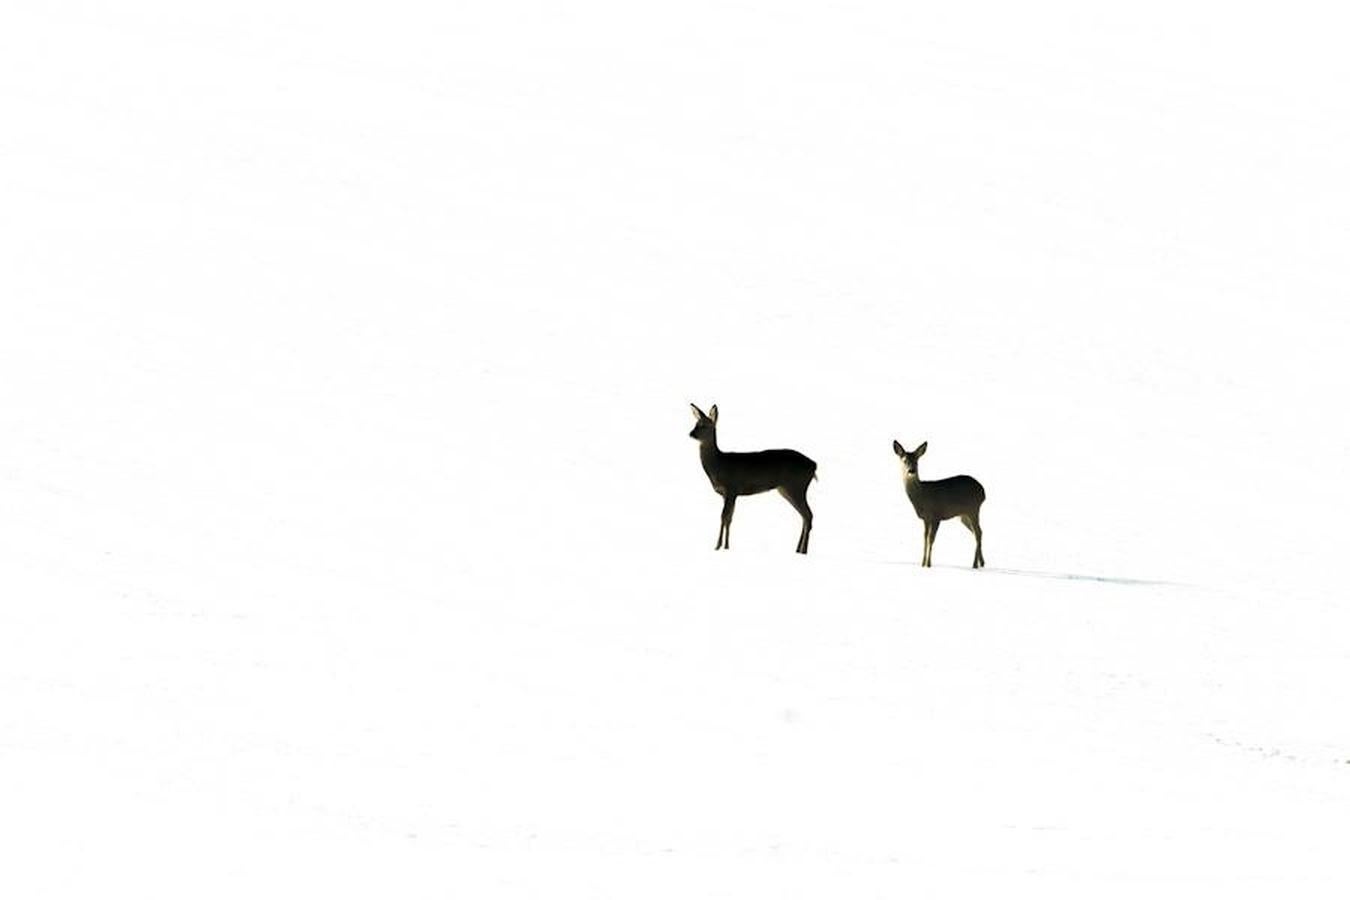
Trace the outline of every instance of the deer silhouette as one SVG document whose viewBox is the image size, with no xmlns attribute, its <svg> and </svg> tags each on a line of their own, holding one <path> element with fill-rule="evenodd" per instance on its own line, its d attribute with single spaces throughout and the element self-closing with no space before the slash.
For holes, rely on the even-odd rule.
<svg viewBox="0 0 1350 900">
<path fill-rule="evenodd" d="M 776 489 L 802 516 L 802 528 L 795 552 L 807 554 L 813 515 L 806 498 L 807 488 L 815 477 L 816 463 L 801 453 L 788 449 L 774 449 L 755 452 L 724 452 L 718 448 L 716 430 L 719 410 L 714 404 L 707 415 L 695 405 L 690 404 L 697 421 L 689 436 L 698 441 L 701 462 L 714 490 L 724 498 L 720 527 L 716 550 L 729 549 L 729 532 L 737 498 Z"/>
<path fill-rule="evenodd" d="M 900 459 L 904 487 L 917 515 L 924 523 L 924 544 L 922 566 L 931 567 L 932 547 L 941 521 L 957 517 L 975 535 L 976 545 L 973 567 L 978 568 L 985 565 L 982 550 L 982 531 L 979 521 L 980 508 L 986 497 L 985 490 L 979 482 L 970 476 L 962 475 L 926 482 L 919 480 L 918 459 L 926 452 L 927 443 L 923 443 L 911 452 L 907 452 L 898 441 L 893 441 L 893 450 Z"/>
</svg>

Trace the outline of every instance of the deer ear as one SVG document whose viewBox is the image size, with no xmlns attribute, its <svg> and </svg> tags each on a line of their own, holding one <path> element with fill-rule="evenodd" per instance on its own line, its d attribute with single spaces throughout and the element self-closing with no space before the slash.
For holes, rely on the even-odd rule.
<svg viewBox="0 0 1350 900">
<path fill-rule="evenodd" d="M 913 453 L 913 455 L 916 459 L 923 455 L 926 450 L 927 445 L 926 441 L 919 445 Z"/>
<path fill-rule="evenodd" d="M 893 450 L 896 455 L 901 455 L 905 452 L 902 446 L 897 440 L 893 440 Z"/>
<path fill-rule="evenodd" d="M 716 424 L 718 417 L 718 409 L 716 404 L 710 406 L 709 417 L 714 424 Z"/>
<path fill-rule="evenodd" d="M 699 418 L 699 419 L 706 418 L 705 414 L 695 405 L 691 403 L 690 406 L 695 416 Z"/>
</svg>

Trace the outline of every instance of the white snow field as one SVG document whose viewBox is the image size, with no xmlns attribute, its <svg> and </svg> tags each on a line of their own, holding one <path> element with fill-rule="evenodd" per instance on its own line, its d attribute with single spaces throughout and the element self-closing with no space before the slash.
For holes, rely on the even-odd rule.
<svg viewBox="0 0 1350 900">
<path fill-rule="evenodd" d="M 1350 611 L 1345 591 L 1350 313 L 1350 64 L 1341 11 L 1328 5 L 694 2 L 690 3 L 8 2 L 0 22 L 0 890 L 5 898 L 520 898 L 1347 897 L 1350 877 Z M 718 404 L 723 449 L 797 448 L 820 463 L 810 555 L 794 555 L 798 517 L 774 494 L 739 502 L 729 552 L 714 553 L 720 503 L 699 466 L 688 403 Z M 984 482 L 987 570 L 969 570 L 974 541 L 955 521 L 938 533 L 934 569 L 919 569 L 922 530 L 903 493 L 891 440 L 929 444 L 923 477 L 970 473 Z"/>
</svg>

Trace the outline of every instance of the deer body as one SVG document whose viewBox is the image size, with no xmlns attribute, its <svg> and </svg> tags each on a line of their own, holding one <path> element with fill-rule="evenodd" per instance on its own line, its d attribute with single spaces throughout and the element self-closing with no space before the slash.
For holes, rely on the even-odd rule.
<svg viewBox="0 0 1350 900">
<path fill-rule="evenodd" d="M 973 567 L 978 568 L 985 565 L 982 550 L 982 529 L 979 522 L 979 510 L 986 497 L 985 490 L 977 480 L 965 474 L 933 481 L 920 481 L 917 460 L 926 452 L 926 442 L 911 452 L 905 451 L 898 441 L 893 441 L 893 450 L 900 458 L 905 491 L 917 515 L 924 523 L 924 548 L 921 566 L 931 567 L 932 548 L 940 523 L 946 519 L 959 518 L 975 537 L 976 545 Z"/>
<path fill-rule="evenodd" d="M 716 437 L 717 407 L 713 405 L 707 415 L 691 404 L 698 421 L 689 435 L 700 442 L 700 460 L 714 490 L 724 498 L 720 529 L 716 549 L 729 549 L 729 530 L 737 497 L 777 490 L 802 516 L 802 527 L 796 552 L 807 553 L 813 516 L 806 499 L 806 491 L 815 476 L 816 463 L 796 450 L 778 449 L 750 452 L 724 452 L 718 447 Z"/>
</svg>

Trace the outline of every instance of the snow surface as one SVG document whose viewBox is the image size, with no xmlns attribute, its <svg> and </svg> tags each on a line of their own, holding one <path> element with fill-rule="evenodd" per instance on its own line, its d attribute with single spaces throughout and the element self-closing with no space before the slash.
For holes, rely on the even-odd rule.
<svg viewBox="0 0 1350 900">
<path fill-rule="evenodd" d="M 1350 618 L 1344 595 L 1350 254 L 1350 69 L 1343 14 L 1331 5 L 870 3 L 123 3 L 9 2 L 0 39 L 0 893 L 7 897 L 397 897 L 548 898 L 1345 896 L 1350 887 Z M 724 449 L 797 448 L 819 461 L 811 555 L 793 555 L 798 519 L 777 496 L 742 500 L 729 553 L 713 553 L 719 508 L 688 437 L 690 402 L 719 405 Z M 939 532 L 933 570 L 917 568 L 922 532 L 903 495 L 890 441 L 929 442 L 924 477 L 971 473 L 985 484 L 986 571 L 969 571 L 972 539 L 954 522 Z"/>
</svg>

